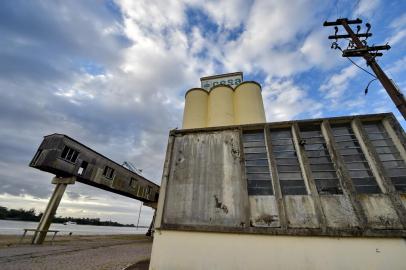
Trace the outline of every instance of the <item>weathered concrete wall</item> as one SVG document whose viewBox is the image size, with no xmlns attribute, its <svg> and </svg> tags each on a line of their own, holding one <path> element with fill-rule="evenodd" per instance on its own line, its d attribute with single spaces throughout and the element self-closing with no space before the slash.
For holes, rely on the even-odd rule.
<svg viewBox="0 0 406 270">
<path fill-rule="evenodd" d="M 175 137 L 172 155 L 171 170 L 166 194 L 163 223 L 186 225 L 194 224 L 205 225 L 240 226 L 247 223 L 248 217 L 248 198 L 242 175 L 240 153 L 239 130 L 227 130 L 229 131 L 190 134 Z"/>
<path fill-rule="evenodd" d="M 288 226 L 292 228 L 319 228 L 319 221 L 317 218 L 315 207 L 312 197 L 305 195 L 289 195 L 284 197 L 284 202 L 286 207 L 286 211 L 288 222 Z"/>
<path fill-rule="evenodd" d="M 355 212 L 352 205 L 348 199 L 342 195 L 331 195 L 327 196 L 320 196 L 321 205 L 324 213 L 326 217 L 326 221 L 328 227 L 335 228 L 352 228 L 360 226 L 360 224 L 358 220 Z"/>
<path fill-rule="evenodd" d="M 208 269 L 213 270 L 244 270 L 248 269 L 253 270 L 268 269 L 283 270 L 299 269 L 304 270 L 327 270 L 357 269 L 380 270 L 384 269 L 399 270 L 405 269 L 406 261 L 406 241 L 401 238 L 352 238 L 277 236 L 239 234 L 186 232 L 166 231 L 162 230 L 155 233 L 150 266 L 150 270 L 204 270 Z"/>
<path fill-rule="evenodd" d="M 366 214 L 368 225 L 373 228 L 384 229 L 401 229 L 402 226 L 394 208 L 390 201 L 389 197 L 382 194 L 375 194 L 371 195 L 359 195 L 359 199 L 364 210 Z"/>
<path fill-rule="evenodd" d="M 158 211 L 156 228 L 187 231 L 253 233 L 279 235 L 324 236 L 406 237 L 405 197 L 401 190 L 395 190 L 390 181 L 381 172 L 374 148 L 369 142 L 362 130 L 364 124 L 389 118 L 388 114 L 375 116 L 369 116 L 309 121 L 304 123 L 290 122 L 200 129 L 192 130 L 176 130 L 171 133 L 165 165 L 160 204 L 162 210 Z M 319 126 L 323 123 L 323 132 L 314 133 L 313 138 L 325 137 L 326 147 L 303 151 L 307 142 L 301 135 L 303 127 Z M 307 194 L 282 194 L 279 180 L 296 182 L 300 173 L 304 176 Z M 288 145 L 272 138 L 275 134 L 268 131 L 280 129 L 290 132 L 286 126 L 291 126 L 292 138 L 292 143 Z M 354 183 L 368 184 L 373 179 L 381 183 L 382 189 L 368 193 L 358 192 L 354 187 Z M 337 126 L 343 123 L 352 124 L 355 135 L 333 135 L 330 124 Z M 272 190 L 265 193 L 250 193 L 247 185 L 253 182 L 261 187 L 261 181 L 272 181 Z M 255 134 L 264 134 L 261 142 L 251 141 L 251 148 L 242 147 L 243 134 Z M 314 183 L 320 179 L 328 183 L 332 180 L 337 181 L 339 188 L 319 191 Z M 369 178 L 360 178 L 360 171 L 365 172 L 359 164 L 366 162 L 373 168 L 377 168 Z M 359 147 L 342 145 L 338 148 L 336 140 L 342 142 L 357 140 L 364 143 Z M 299 158 L 300 167 L 291 164 L 293 151 Z M 359 150 L 364 152 L 366 160 L 359 160 Z M 318 163 L 308 163 L 309 157 L 316 158 Z M 331 178 L 331 173 L 337 171 L 338 179 Z M 319 174 L 312 173 L 316 165 Z M 392 136 L 401 136 L 398 133 L 392 132 Z M 375 151 L 389 151 L 381 148 Z M 404 144 L 398 143 L 399 150 Z M 327 163 L 335 166 L 324 167 Z M 261 177 L 252 178 L 256 174 Z M 259 136 L 251 138 L 258 140 Z"/>
<path fill-rule="evenodd" d="M 275 197 L 276 196 L 249 196 L 250 210 L 250 225 L 257 227 L 280 227 L 279 215 L 277 207 L 277 203 Z"/>
</svg>

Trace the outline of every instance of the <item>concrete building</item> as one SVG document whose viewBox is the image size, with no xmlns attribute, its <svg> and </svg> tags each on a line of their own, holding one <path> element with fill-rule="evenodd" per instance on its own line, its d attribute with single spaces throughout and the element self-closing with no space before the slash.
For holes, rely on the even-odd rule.
<svg viewBox="0 0 406 270">
<path fill-rule="evenodd" d="M 404 269 L 406 264 L 406 171 L 406 137 L 400 125 L 391 113 L 268 123 L 259 122 L 248 124 L 243 110 L 236 114 L 236 108 L 246 108 L 248 115 L 252 107 L 249 93 L 244 92 L 248 97 L 235 102 L 241 83 L 234 90 L 218 85 L 207 94 L 204 89 L 195 90 L 190 103 L 185 103 L 185 114 L 195 109 L 194 113 L 185 117 L 183 130 L 170 131 L 155 223 L 155 230 L 150 269 L 320 269 Z M 231 112 L 230 103 L 222 107 L 221 112 L 211 113 L 210 98 L 213 91 L 224 90 L 220 98 L 229 100 L 233 94 L 233 116 L 219 116 L 222 120 L 208 120 L 211 114 Z M 200 99 L 208 105 L 186 108 Z M 193 128 L 192 119 L 197 119 L 199 128 Z"/>
</svg>

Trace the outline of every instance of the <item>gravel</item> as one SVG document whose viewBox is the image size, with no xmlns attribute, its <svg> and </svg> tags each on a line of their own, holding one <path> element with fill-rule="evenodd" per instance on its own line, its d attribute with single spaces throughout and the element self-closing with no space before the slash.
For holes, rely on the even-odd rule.
<svg viewBox="0 0 406 270">
<path fill-rule="evenodd" d="M 33 270 L 40 269 L 50 269 L 66 270 L 81 269 L 92 270 L 113 269 L 122 270 L 141 261 L 145 261 L 149 259 L 151 251 L 152 240 L 144 236 L 134 235 L 114 235 L 109 236 L 87 236 L 63 237 L 58 239 L 52 244 L 46 242 L 44 245 L 16 244 L 18 241 L 17 235 L 14 239 L 7 237 L 7 243 L 0 237 L 0 265 L 2 270 L 15 269 Z"/>
</svg>

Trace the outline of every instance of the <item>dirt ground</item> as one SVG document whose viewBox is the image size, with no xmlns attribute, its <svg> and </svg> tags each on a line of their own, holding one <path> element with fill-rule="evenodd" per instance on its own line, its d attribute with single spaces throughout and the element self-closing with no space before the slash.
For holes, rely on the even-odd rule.
<svg viewBox="0 0 406 270">
<path fill-rule="evenodd" d="M 30 269 L 34 270 L 39 269 L 54 269 L 63 270 L 84 269 L 91 270 L 96 269 L 100 270 L 115 269 L 119 270 L 128 269 L 147 269 L 147 262 L 150 257 L 152 242 L 151 238 L 140 235 L 119 235 L 77 236 L 67 236 L 57 237 L 52 244 L 48 240 L 42 245 L 33 245 L 29 244 L 29 238 L 26 238 L 23 243 L 19 243 L 19 236 L 6 236 L 0 236 L 0 268 L 3 270 L 14 269 L 12 270 L 22 269 L 26 270 Z M 137 262 L 142 262 L 136 266 Z"/>
</svg>

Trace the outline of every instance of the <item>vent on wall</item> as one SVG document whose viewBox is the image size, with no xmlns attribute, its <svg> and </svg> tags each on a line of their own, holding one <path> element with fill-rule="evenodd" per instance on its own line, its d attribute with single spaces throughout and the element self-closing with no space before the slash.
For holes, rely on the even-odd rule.
<svg viewBox="0 0 406 270">
<path fill-rule="evenodd" d="M 294 147 L 293 140 L 290 128 L 286 129 L 275 129 L 270 131 L 271 136 L 272 152 L 275 159 L 282 193 L 284 195 L 303 195 L 307 194 L 307 191 L 302 175 L 295 148 Z"/>
<path fill-rule="evenodd" d="M 305 142 L 304 146 L 305 152 L 308 158 L 312 174 L 314 180 L 319 194 L 342 194 L 342 189 L 339 182 L 334 166 L 327 149 L 326 144 L 319 125 L 315 126 L 307 127 L 301 127 L 301 137 Z"/>
<path fill-rule="evenodd" d="M 350 124 L 344 124 L 340 125 L 332 125 L 332 131 L 338 148 L 337 150 L 343 159 L 356 191 L 358 193 L 381 193 L 380 189 L 365 157 L 359 143 L 352 130 Z"/>
<path fill-rule="evenodd" d="M 267 152 L 263 130 L 260 131 L 248 131 L 243 133 L 243 144 L 245 160 L 245 167 L 247 179 L 248 187 L 248 195 L 272 195 L 273 191 L 270 171 Z"/>
<path fill-rule="evenodd" d="M 375 149 L 378 154 L 380 160 L 387 175 L 390 179 L 395 187 L 395 189 L 402 192 L 406 192 L 406 165 L 395 145 L 383 126 L 379 121 L 375 123 L 367 123 L 363 124 L 368 137 Z"/>
</svg>

